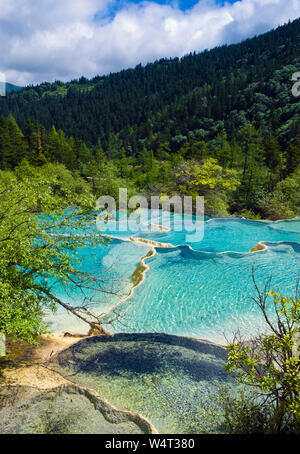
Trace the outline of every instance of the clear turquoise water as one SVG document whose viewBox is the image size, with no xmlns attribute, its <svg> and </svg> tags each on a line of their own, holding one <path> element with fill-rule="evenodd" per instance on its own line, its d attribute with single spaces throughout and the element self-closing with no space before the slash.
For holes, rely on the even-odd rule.
<svg viewBox="0 0 300 454">
<path fill-rule="evenodd" d="M 224 343 L 224 337 L 230 338 L 238 328 L 243 335 L 250 336 L 266 329 L 262 317 L 251 297 L 255 295 L 251 274 L 254 265 L 257 282 L 261 288 L 268 279 L 272 276 L 272 288 L 288 295 L 294 295 L 296 282 L 300 272 L 300 245 L 295 243 L 270 243 L 267 250 L 253 254 L 237 253 L 213 254 L 194 251 L 185 246 L 172 249 L 157 249 L 157 255 L 147 261 L 150 268 L 144 284 L 136 289 L 134 295 L 124 303 L 123 307 L 129 320 L 125 331 L 152 332 L 167 332 L 172 334 L 193 336 Z"/>
<path fill-rule="evenodd" d="M 255 221 L 237 218 L 215 218 L 204 221 L 204 239 L 200 242 L 186 242 L 186 232 L 177 232 L 173 230 L 169 232 L 147 233 L 142 233 L 137 236 L 150 239 L 160 242 L 170 243 L 176 246 L 188 244 L 194 249 L 199 251 L 216 252 L 232 251 L 239 252 L 247 252 L 260 241 L 278 242 L 283 241 L 300 242 L 300 221 L 276 223 Z"/>
<path fill-rule="evenodd" d="M 141 210 L 140 223 L 128 221 L 125 214 L 115 214 L 116 219 L 120 222 L 115 227 L 109 223 L 107 224 L 102 223 L 98 226 L 103 229 L 103 233 L 110 234 L 118 238 L 128 238 L 131 236 L 153 240 L 165 243 L 170 243 L 176 246 L 185 245 L 189 245 L 194 249 L 199 251 L 214 252 L 223 252 L 228 251 L 243 252 L 247 252 L 260 241 L 278 242 L 282 241 L 289 242 L 300 242 L 300 219 L 276 222 L 247 220 L 242 218 L 204 218 L 204 238 L 199 242 L 191 242 L 186 239 L 188 232 L 184 228 L 179 231 L 183 224 L 183 217 L 179 214 L 168 213 L 155 210 L 150 211 Z M 194 221 L 194 217 L 186 215 L 185 219 L 187 227 Z M 160 231 L 157 227 L 157 225 L 170 228 L 170 231 Z M 130 231 L 128 225 L 133 226 L 136 230 Z M 121 232 L 116 229 L 120 226 L 122 230 Z M 152 229 L 148 226 L 152 224 Z"/>
<path fill-rule="evenodd" d="M 110 242 L 108 246 L 102 245 L 95 248 L 86 248 L 78 250 L 78 257 L 80 260 L 80 268 L 96 275 L 103 280 L 102 286 L 103 292 L 86 291 L 90 307 L 96 314 L 101 314 L 107 311 L 112 306 L 128 295 L 132 286 L 131 276 L 138 265 L 142 256 L 148 252 L 149 247 L 142 245 L 138 245 L 131 242 L 114 239 Z M 49 315 L 48 318 L 52 332 L 59 332 L 63 330 L 67 330 L 83 332 L 87 331 L 87 325 L 63 309 L 60 309 L 55 315 Z M 65 286 L 53 283 L 53 290 L 55 294 L 68 304 L 72 306 L 78 306 L 83 302 L 84 298 L 77 288 L 71 285 Z"/>
<path fill-rule="evenodd" d="M 134 291 L 134 295 L 119 306 L 126 312 L 125 325 L 115 325 L 113 331 L 160 332 L 200 337 L 219 342 L 224 342 L 225 336 L 229 337 L 239 328 L 247 337 L 266 329 L 258 309 L 252 300 L 254 289 L 250 271 L 254 265 L 256 278 L 260 288 L 272 276 L 272 289 L 294 296 L 297 279 L 300 275 L 300 220 L 276 222 L 251 221 L 238 218 L 209 219 L 205 221 L 203 241 L 196 243 L 186 243 L 186 233 L 175 231 L 180 219 L 179 215 L 173 215 L 170 232 L 157 231 L 146 233 L 147 219 L 142 218 L 139 231 L 133 232 L 126 231 L 126 225 L 121 233 L 104 224 L 105 233 L 125 239 L 133 235 L 171 244 L 178 247 L 171 249 L 157 248 L 157 254 L 146 261 L 150 268 L 143 283 Z M 130 278 L 140 259 L 150 248 L 126 241 L 114 240 L 108 248 L 102 246 L 93 251 L 81 251 L 83 268 L 89 270 L 106 271 L 107 286 L 112 279 L 119 291 L 117 295 L 95 295 L 95 308 L 102 313 L 118 302 L 129 290 L 131 285 Z M 60 315 L 61 322 L 57 316 L 52 320 L 56 331 L 71 324 L 69 316 Z M 152 216 L 151 223 L 167 225 L 167 215 L 156 211 Z M 252 254 L 247 252 L 260 241 L 266 242 L 269 249 Z M 61 296 L 69 298 L 64 289 L 58 289 Z M 79 294 L 75 292 L 71 299 L 78 303 Z"/>
</svg>

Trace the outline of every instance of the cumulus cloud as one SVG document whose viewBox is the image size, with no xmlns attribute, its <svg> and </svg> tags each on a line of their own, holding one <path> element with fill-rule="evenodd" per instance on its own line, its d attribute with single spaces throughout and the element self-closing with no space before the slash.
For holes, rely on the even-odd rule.
<svg viewBox="0 0 300 454">
<path fill-rule="evenodd" d="M 166 4 L 159 4 L 154 1 L 133 3 L 129 1 L 101 0 L 4 0 L 0 10 L 0 71 L 4 72 L 8 81 L 22 85 L 44 81 L 67 80 L 83 75 L 90 77 L 99 74 L 104 74 L 151 61 L 163 57 L 181 56 L 192 51 L 199 51 L 225 43 L 232 43 L 268 30 L 300 16 L 300 0 L 242 0 L 231 3 L 220 3 L 216 0 L 200 0 L 191 9 L 182 11 L 176 1 Z"/>
</svg>

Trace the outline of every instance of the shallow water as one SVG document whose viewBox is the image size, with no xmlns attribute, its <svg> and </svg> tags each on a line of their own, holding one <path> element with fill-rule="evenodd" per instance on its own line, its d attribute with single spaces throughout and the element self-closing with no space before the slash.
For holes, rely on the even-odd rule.
<svg viewBox="0 0 300 454">
<path fill-rule="evenodd" d="M 295 221 L 293 224 L 288 222 L 284 223 L 275 223 L 255 221 L 237 218 L 215 218 L 205 221 L 204 226 L 204 237 L 200 242 L 196 242 L 187 241 L 185 231 L 179 232 L 172 230 L 169 232 L 154 232 L 145 234 L 141 233 L 140 237 L 151 239 L 160 242 L 170 243 L 176 246 L 186 244 L 199 251 L 214 252 L 223 252 L 228 251 L 243 252 L 247 252 L 259 242 L 263 241 L 274 242 L 285 241 L 296 242 L 300 242 L 300 221 Z"/>
<path fill-rule="evenodd" d="M 142 424 L 135 422 L 129 417 L 120 412 L 113 410 L 101 401 L 95 401 L 89 392 L 84 392 L 75 386 L 58 386 L 53 389 L 43 390 L 27 386 L 20 386 L 13 389 L 9 387 L 1 387 L 0 394 L 1 403 L 0 412 L 0 435 L 7 434 L 57 434 L 138 434 L 145 433 Z"/>
<path fill-rule="evenodd" d="M 237 385 L 223 368 L 226 360 L 226 351 L 220 347 L 198 342 L 192 339 L 176 338 L 172 336 L 141 334 L 120 334 L 113 337 L 101 336 L 87 339 L 62 352 L 51 362 L 50 366 L 72 381 L 93 389 L 119 408 L 141 413 L 148 418 L 161 433 L 204 433 L 221 431 L 222 415 L 217 401 L 218 393 L 223 386 L 227 386 L 233 391 L 237 390 Z"/>
<path fill-rule="evenodd" d="M 127 322 L 126 331 L 150 332 L 162 332 L 199 337 L 217 342 L 224 343 L 227 336 L 228 340 L 238 328 L 247 337 L 265 330 L 265 323 L 256 305 L 251 298 L 255 295 L 251 272 L 254 265 L 257 283 L 261 289 L 267 280 L 272 277 L 271 288 L 293 297 L 300 268 L 300 245 L 288 243 L 268 243 L 268 249 L 254 254 L 229 253 L 221 254 L 210 254 L 194 251 L 185 246 L 172 249 L 157 249 L 157 255 L 147 261 L 150 269 L 143 285 L 136 289 L 134 295 L 122 305 L 127 314 Z M 121 328 L 117 325 L 113 328 L 117 331 Z"/>
<path fill-rule="evenodd" d="M 300 219 L 276 222 L 266 221 L 256 221 L 239 218 L 209 218 L 205 217 L 203 220 L 203 238 L 198 242 L 196 237 L 190 241 L 188 237 L 188 230 L 195 221 L 195 217 L 187 215 L 183 216 L 178 214 L 163 212 L 155 210 L 151 211 L 141 210 L 140 223 L 136 222 L 135 218 L 127 220 L 125 215 L 115 215 L 119 222 L 115 226 L 112 222 L 107 224 L 101 223 L 98 224 L 99 228 L 103 228 L 103 232 L 123 239 L 131 236 L 153 240 L 160 242 L 173 244 L 174 246 L 189 245 L 196 250 L 210 252 L 223 252 L 228 251 L 243 252 L 247 252 L 259 242 L 263 241 L 274 242 L 300 242 Z M 163 227 L 164 231 L 160 231 L 158 225 Z M 164 229 L 169 227 L 170 231 Z"/>
<path fill-rule="evenodd" d="M 176 248 L 157 248 L 157 254 L 146 262 L 150 269 L 146 274 L 146 280 L 134 291 L 134 295 L 121 304 L 122 311 L 126 312 L 126 317 L 121 324 L 114 325 L 112 331 L 161 332 L 199 337 L 224 343 L 238 328 L 247 338 L 265 330 L 265 325 L 258 309 L 252 299 L 255 294 L 251 274 L 252 267 L 255 266 L 255 275 L 260 288 L 272 277 L 271 288 L 286 295 L 294 296 L 297 279 L 300 275 L 300 220 L 273 222 L 253 221 L 237 218 L 205 219 L 203 241 L 195 243 L 186 242 L 186 232 L 176 231 L 181 220 L 180 215 L 171 215 L 170 232 L 160 231 L 156 224 L 168 226 L 168 214 L 157 212 L 151 213 L 143 213 L 138 229 L 135 233 L 127 229 L 127 218 L 123 214 L 115 217 L 122 217 L 123 231 L 119 232 L 110 225 L 102 225 L 105 229 L 105 233 L 120 237 L 124 240 L 131 236 L 142 237 L 161 242 L 172 243 Z M 142 256 L 149 251 L 149 247 L 128 241 L 113 240 L 109 247 L 99 246 L 93 251 L 81 251 L 83 270 L 103 272 L 106 268 L 107 285 L 110 286 L 112 279 L 118 291 L 118 295 L 100 294 L 95 297 L 95 307 L 97 311 L 104 312 L 122 300 L 129 292 L 132 285 L 131 277 Z M 70 318 L 61 313 L 53 319 L 53 327 L 58 331 L 72 325 Z M 256 244 L 262 241 L 268 246 L 266 250 L 253 253 L 247 253 Z M 149 223 L 155 224 L 154 231 L 146 233 Z M 80 296 L 75 292 L 71 299 L 78 303 Z M 69 298 L 64 289 L 59 288 L 60 295 Z M 192 223 L 193 218 L 187 220 Z"/>
<path fill-rule="evenodd" d="M 141 245 L 114 239 L 107 245 L 102 245 L 95 248 L 86 248 L 78 250 L 78 257 L 80 261 L 80 268 L 96 275 L 103 280 L 102 286 L 103 292 L 85 291 L 90 309 L 97 314 L 101 314 L 108 311 L 108 309 L 128 295 L 132 287 L 132 282 L 131 277 L 142 257 L 151 249 L 145 245 Z M 65 330 L 83 332 L 87 332 L 87 325 L 73 315 L 61 308 L 55 315 L 49 314 L 47 318 L 53 332 L 59 332 Z M 58 297 L 71 306 L 77 306 L 83 303 L 85 298 L 77 288 L 71 285 L 67 286 L 63 286 L 58 284 L 53 284 L 53 293 Z"/>
</svg>

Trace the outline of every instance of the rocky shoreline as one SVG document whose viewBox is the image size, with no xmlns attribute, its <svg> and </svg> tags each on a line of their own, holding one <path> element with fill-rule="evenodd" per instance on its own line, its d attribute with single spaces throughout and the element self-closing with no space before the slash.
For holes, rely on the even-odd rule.
<svg viewBox="0 0 300 454">
<path fill-rule="evenodd" d="M 12 346 L 10 353 L 2 362 L 0 381 L 0 433 L 132 433 L 156 434 L 157 430 L 146 418 L 137 413 L 121 410 L 115 407 L 93 390 L 87 387 L 77 385 L 65 378 L 58 372 L 52 369 L 48 361 L 59 353 L 80 341 L 79 337 L 67 337 L 41 336 L 39 346 L 32 346 L 19 344 Z M 73 419 L 73 412 L 77 413 L 77 419 Z M 91 419 L 95 422 L 89 427 Z M 50 406 L 52 408 L 50 417 L 49 412 Z M 81 335 L 86 339 L 88 336 Z"/>
</svg>

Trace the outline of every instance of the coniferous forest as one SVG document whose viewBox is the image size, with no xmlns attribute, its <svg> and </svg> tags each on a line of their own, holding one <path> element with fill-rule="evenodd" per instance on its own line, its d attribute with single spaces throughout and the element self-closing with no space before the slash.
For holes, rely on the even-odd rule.
<svg viewBox="0 0 300 454">
<path fill-rule="evenodd" d="M 0 99 L 0 169 L 13 169 L 25 160 L 37 167 L 50 162 L 62 164 L 75 175 L 93 181 L 93 190 L 96 195 L 107 194 L 117 197 L 119 187 L 127 187 L 131 194 L 178 194 L 205 195 L 207 214 L 218 215 L 237 214 L 249 217 L 275 219 L 293 217 L 300 211 L 300 99 L 292 94 L 292 75 L 299 69 L 300 19 L 277 29 L 239 44 L 219 47 L 199 54 L 193 53 L 182 58 L 165 59 L 105 76 L 98 76 L 90 80 L 83 78 L 69 82 L 44 83 L 8 93 Z"/>
</svg>

